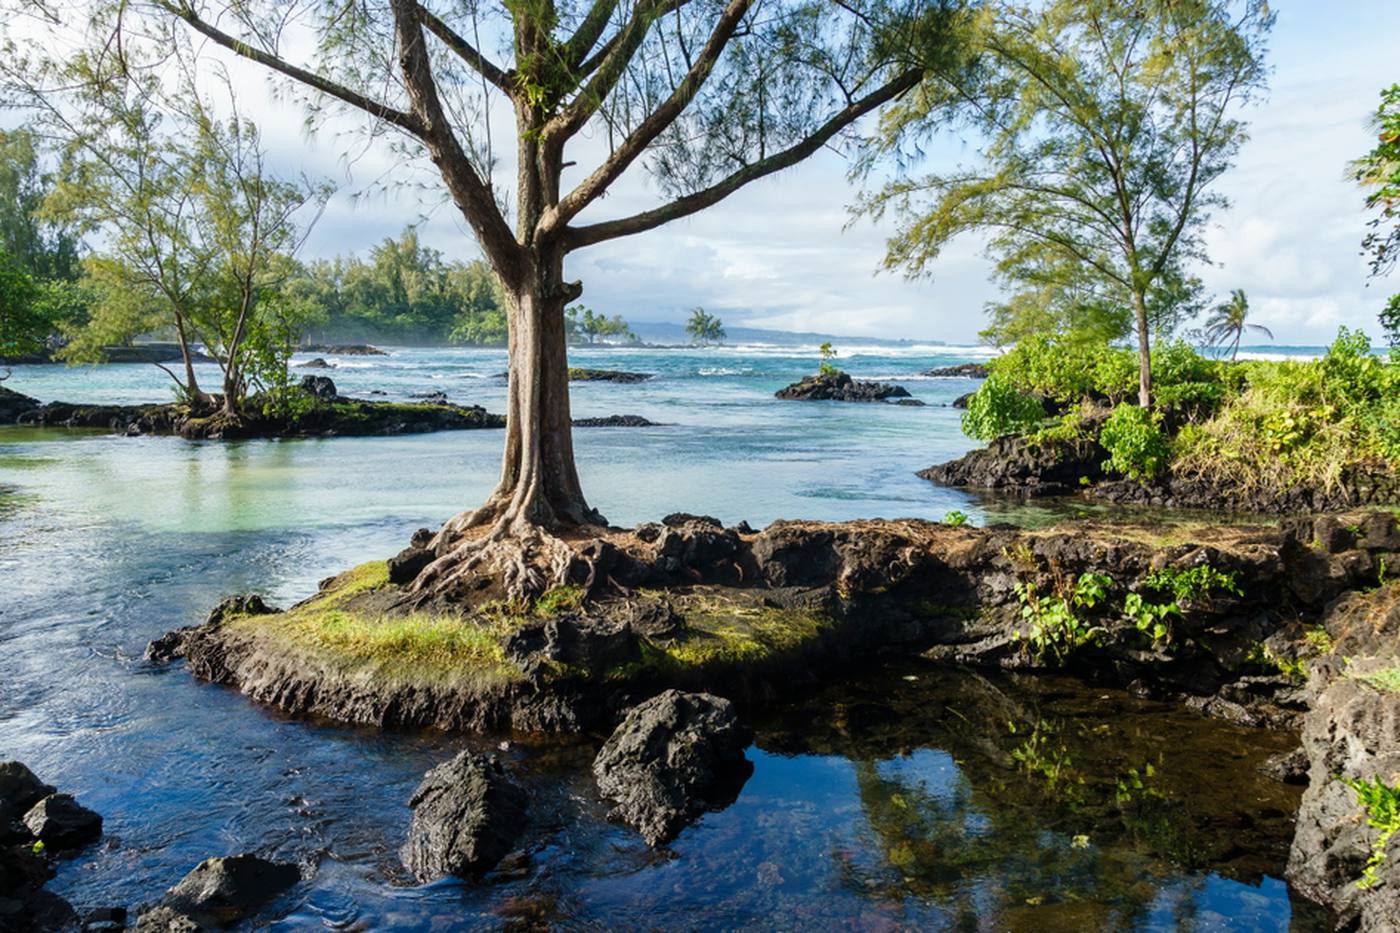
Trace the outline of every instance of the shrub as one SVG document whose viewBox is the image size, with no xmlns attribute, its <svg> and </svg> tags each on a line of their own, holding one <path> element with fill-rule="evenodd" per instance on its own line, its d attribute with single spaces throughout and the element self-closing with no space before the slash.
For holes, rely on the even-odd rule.
<svg viewBox="0 0 1400 933">
<path fill-rule="evenodd" d="M 1135 480 L 1148 480 L 1157 478 L 1165 473 L 1170 458 L 1171 448 L 1169 440 L 1161 428 L 1161 416 L 1134 405 L 1119 405 L 1104 423 L 1098 440 L 1110 455 L 1103 468 Z"/>
<path fill-rule="evenodd" d="M 967 409 L 962 418 L 962 427 L 965 434 L 977 440 L 990 440 L 1009 434 L 1022 434 L 1034 429 L 1045 419 L 1045 413 L 1041 402 L 1017 388 L 995 371 L 969 401 Z"/>
</svg>

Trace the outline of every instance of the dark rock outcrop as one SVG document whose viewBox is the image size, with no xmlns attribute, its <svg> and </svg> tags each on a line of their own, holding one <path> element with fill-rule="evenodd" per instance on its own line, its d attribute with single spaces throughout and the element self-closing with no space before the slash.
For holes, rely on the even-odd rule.
<svg viewBox="0 0 1400 933">
<path fill-rule="evenodd" d="M 653 374 L 645 373 L 571 367 L 568 371 L 569 381 L 588 382 L 602 381 L 620 383 L 638 383 L 651 379 Z"/>
<path fill-rule="evenodd" d="M 528 675 L 533 676 L 547 663 L 551 662 L 593 673 L 600 673 L 612 667 L 636 660 L 640 657 L 640 646 L 636 635 L 625 621 L 605 618 L 593 619 L 571 614 L 525 624 L 510 634 L 504 644 L 504 654 Z"/>
<path fill-rule="evenodd" d="M 301 363 L 295 364 L 297 368 L 308 369 L 328 369 L 335 368 L 335 364 L 331 363 L 321 357 L 317 357 Z"/>
<path fill-rule="evenodd" d="M 497 760 L 463 751 L 451 760 L 430 770 L 409 801 L 413 814 L 407 842 L 402 851 L 403 864 L 420 880 L 427 881 L 450 875 L 473 878 L 490 870 L 510 851 L 526 822 L 527 794 L 509 778 Z"/>
<path fill-rule="evenodd" d="M 900 386 L 884 383 L 854 380 L 847 372 L 813 374 L 778 391 L 776 397 L 783 400 L 817 401 L 878 402 L 890 399 L 910 397 L 908 391 Z"/>
<path fill-rule="evenodd" d="M 40 781 L 26 765 L 17 761 L 0 762 L 0 843 L 17 833 L 28 831 L 14 824 L 41 800 L 55 792 L 55 788 Z"/>
<path fill-rule="evenodd" d="M 731 702 L 711 695 L 668 690 L 631 709 L 595 758 L 593 771 L 600 794 L 616 804 L 611 816 L 635 827 L 652 846 L 672 839 L 685 825 L 709 809 L 725 806 L 732 802 L 753 768 L 743 756 L 752 734 L 740 724 Z"/>
<path fill-rule="evenodd" d="M 332 401 L 338 397 L 337 387 L 331 377 L 314 375 L 308 375 L 303 377 L 299 385 L 301 390 L 323 401 Z"/>
<path fill-rule="evenodd" d="M 210 858 L 201 863 L 168 891 L 157 907 L 139 918 L 137 931 L 180 931 L 225 926 L 237 922 L 301 881 L 301 874 L 297 865 L 270 861 L 250 853 L 226 857 Z"/>
<path fill-rule="evenodd" d="M 638 415 L 619 415 L 615 414 L 609 416 L 574 419 L 572 423 L 574 427 L 592 428 L 597 427 L 656 427 L 658 424 Z"/>
<path fill-rule="evenodd" d="M 12 424 L 18 421 L 22 415 L 39 407 L 41 403 L 37 400 L 14 391 L 0 384 L 0 422 Z"/>
<path fill-rule="evenodd" d="M 974 450 L 956 460 L 921 471 L 916 475 L 941 485 L 996 490 L 1011 494 L 1033 496 L 1072 494 L 1103 477 L 1103 463 L 1109 455 L 1096 441 L 1084 439 L 1069 441 L 1058 440 L 1035 444 L 1028 443 L 1024 438 L 1007 436 L 994 440 L 987 447 Z"/>
<path fill-rule="evenodd" d="M 985 379 L 989 374 L 986 364 L 969 362 L 946 367 L 935 368 L 921 373 L 928 377 L 955 377 L 979 379 Z"/>
<path fill-rule="evenodd" d="M 436 554 L 424 547 L 409 546 L 387 561 L 390 583 L 404 584 L 412 581 L 436 558 Z"/>
<path fill-rule="evenodd" d="M 442 405 L 448 403 L 448 397 L 445 391 L 439 390 L 433 390 L 424 392 L 411 393 L 409 397 L 428 404 L 435 404 Z"/>
<path fill-rule="evenodd" d="M 340 356 L 388 356 L 386 352 L 370 345 L 362 344 L 309 344 L 299 348 L 299 352 L 316 353 Z"/>
<path fill-rule="evenodd" d="M 93 811 L 81 806 L 71 795 L 54 793 L 47 796 L 25 814 L 23 821 L 34 838 L 44 843 L 46 849 L 61 850 L 79 847 L 99 838 L 102 832 L 102 817 Z"/>
</svg>

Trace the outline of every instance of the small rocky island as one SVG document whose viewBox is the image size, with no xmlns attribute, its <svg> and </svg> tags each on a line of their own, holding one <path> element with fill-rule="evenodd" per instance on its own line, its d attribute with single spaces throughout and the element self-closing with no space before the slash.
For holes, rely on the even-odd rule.
<svg viewBox="0 0 1400 933">
<path fill-rule="evenodd" d="M 87 405 L 56 401 L 45 403 L 0 386 L 0 423 L 32 426 L 97 429 L 130 435 L 176 435 L 189 439 L 222 440 L 283 437 L 381 436 L 456 430 L 504 428 L 505 417 L 487 412 L 483 407 L 449 404 L 444 399 L 424 402 L 369 401 L 341 396 L 331 378 L 308 374 L 297 387 L 304 401 L 284 414 L 267 414 L 255 399 L 250 399 L 242 416 L 231 419 L 221 410 L 219 397 L 212 395 L 206 409 L 179 403 L 120 405 Z"/>
<path fill-rule="evenodd" d="M 854 380 L 847 372 L 835 371 L 811 375 L 778 391 L 775 397 L 785 400 L 810 401 L 881 402 L 896 399 L 912 400 L 908 391 L 901 386 L 879 382 Z"/>
</svg>

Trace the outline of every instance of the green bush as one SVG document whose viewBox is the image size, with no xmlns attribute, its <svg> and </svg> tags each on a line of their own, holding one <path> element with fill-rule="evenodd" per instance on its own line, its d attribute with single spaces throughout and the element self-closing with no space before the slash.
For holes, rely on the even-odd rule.
<svg viewBox="0 0 1400 933">
<path fill-rule="evenodd" d="M 1160 415 L 1133 405 L 1119 405 L 1104 423 L 1099 436 L 1100 443 L 1110 455 L 1103 468 L 1135 480 L 1146 480 L 1158 478 L 1165 473 L 1171 453 L 1170 441 L 1162 429 Z"/>
<path fill-rule="evenodd" d="M 967 408 L 962 417 L 962 430 L 970 437 L 984 441 L 1010 434 L 1023 434 L 1037 427 L 1045 417 L 1044 408 L 1038 400 L 1028 395 L 994 371 L 979 391 L 969 399 Z"/>
</svg>

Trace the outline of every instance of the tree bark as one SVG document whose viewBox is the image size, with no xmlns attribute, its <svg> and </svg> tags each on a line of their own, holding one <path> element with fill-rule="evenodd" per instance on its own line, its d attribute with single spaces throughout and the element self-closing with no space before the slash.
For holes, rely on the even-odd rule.
<svg viewBox="0 0 1400 933">
<path fill-rule="evenodd" d="M 1140 370 L 1139 391 L 1139 403 L 1142 408 L 1150 410 L 1152 406 L 1152 377 L 1147 310 L 1145 300 L 1145 295 L 1141 292 L 1134 292 L 1134 300 L 1139 348 L 1139 366 Z"/>
<path fill-rule="evenodd" d="M 195 407 L 201 406 L 204 400 L 204 395 L 199 386 L 193 368 L 193 362 L 183 315 L 177 312 L 175 316 L 177 334 L 182 356 L 186 379 L 185 391 L 188 404 Z"/>
</svg>

